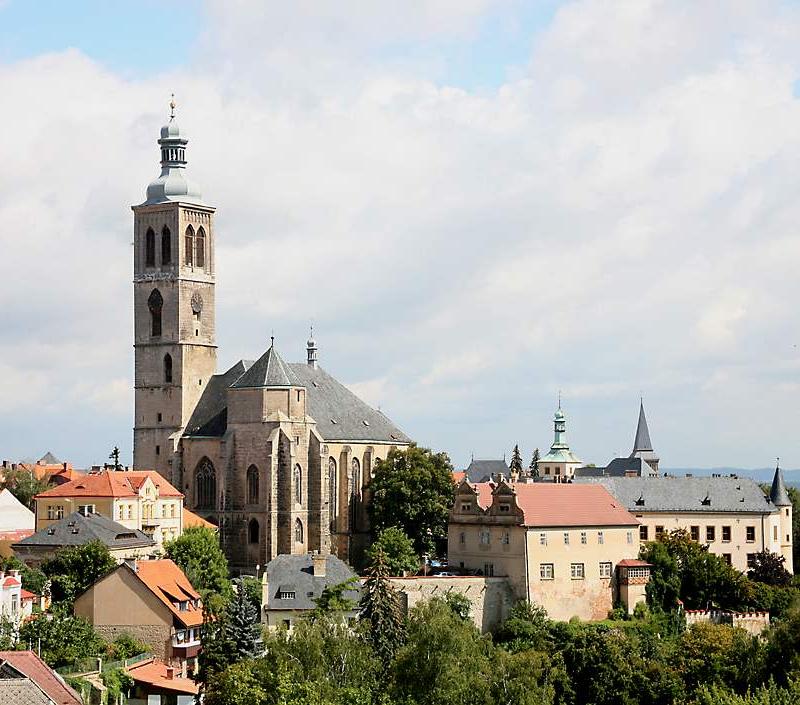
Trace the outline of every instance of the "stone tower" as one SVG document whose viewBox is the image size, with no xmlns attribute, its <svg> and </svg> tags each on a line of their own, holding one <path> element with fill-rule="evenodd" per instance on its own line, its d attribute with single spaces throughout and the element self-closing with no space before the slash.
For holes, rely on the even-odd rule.
<svg viewBox="0 0 800 705">
<path fill-rule="evenodd" d="M 173 101 L 169 121 L 160 131 L 161 175 L 148 185 L 145 202 L 132 208 L 134 215 L 134 327 L 135 371 L 134 468 L 155 469 L 173 483 L 180 481 L 175 453 L 182 433 L 208 381 L 216 371 L 215 318 L 215 248 L 214 209 L 204 203 L 198 190 L 185 176 L 187 139 L 176 122 Z"/>
</svg>

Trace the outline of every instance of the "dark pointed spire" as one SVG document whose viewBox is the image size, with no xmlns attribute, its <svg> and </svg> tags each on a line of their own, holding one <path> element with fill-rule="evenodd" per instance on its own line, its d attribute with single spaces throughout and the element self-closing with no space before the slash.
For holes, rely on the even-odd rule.
<svg viewBox="0 0 800 705">
<path fill-rule="evenodd" d="M 643 405 L 643 400 L 640 398 L 640 409 L 632 456 L 640 452 L 649 451 L 653 451 L 652 443 L 650 438 L 648 426 Z"/>
<path fill-rule="evenodd" d="M 236 388 L 249 387 L 255 387 L 264 388 L 301 386 L 296 376 L 289 366 L 284 362 L 274 346 L 274 336 L 272 336 L 270 347 L 232 386 Z"/>
<path fill-rule="evenodd" d="M 789 506 L 792 504 L 788 494 L 783 476 L 783 473 L 778 463 L 775 472 L 770 492 L 770 499 L 774 506 L 780 507 Z"/>
</svg>

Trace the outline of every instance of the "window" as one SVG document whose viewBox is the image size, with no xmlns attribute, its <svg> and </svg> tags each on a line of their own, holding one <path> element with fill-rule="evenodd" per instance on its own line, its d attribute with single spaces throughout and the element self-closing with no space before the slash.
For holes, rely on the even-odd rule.
<svg viewBox="0 0 800 705">
<path fill-rule="evenodd" d="M 352 471 L 352 494 L 355 496 L 360 496 L 362 488 L 362 480 L 360 463 L 357 458 L 353 458 L 351 463 Z"/>
<path fill-rule="evenodd" d="M 484 566 L 484 576 L 489 577 L 493 577 L 494 575 L 494 568 L 493 563 L 485 563 Z"/>
<path fill-rule="evenodd" d="M 328 461 L 329 505 L 329 510 L 331 525 L 333 529 L 335 526 L 335 521 L 337 514 L 337 468 L 335 459 L 331 456 Z"/>
<path fill-rule="evenodd" d="M 550 580 L 554 579 L 554 563 L 541 563 L 540 566 L 540 580 Z"/>
<path fill-rule="evenodd" d="M 599 570 L 600 578 L 611 578 L 612 570 L 612 562 L 599 562 Z"/>
<path fill-rule="evenodd" d="M 461 531 L 459 535 L 459 543 L 463 546 L 466 542 L 466 536 L 465 532 Z"/>
<path fill-rule="evenodd" d="M 557 476 L 561 474 L 561 469 L 560 467 L 556 467 L 555 469 L 554 467 L 554 474 L 557 475 Z"/>
<path fill-rule="evenodd" d="M 216 506 L 216 473 L 213 465 L 208 458 L 203 458 L 195 469 L 195 487 L 196 507 L 202 509 L 214 509 Z"/>
<path fill-rule="evenodd" d="M 706 526 L 706 542 L 715 542 L 715 526 Z"/>
<path fill-rule="evenodd" d="M 700 526 L 690 526 L 690 534 L 691 540 L 696 541 L 694 542 L 699 542 L 700 530 Z"/>
<path fill-rule="evenodd" d="M 732 565 L 732 554 L 728 553 L 724 553 L 723 555 L 722 553 L 722 557 L 728 565 Z"/>
<path fill-rule="evenodd" d="M 63 519 L 64 515 L 64 510 L 63 506 L 59 505 L 48 505 L 47 512 L 49 520 L 54 520 Z"/>
<path fill-rule="evenodd" d="M 480 530 L 480 545 L 490 545 L 490 532 L 487 530 Z"/>
<path fill-rule="evenodd" d="M 501 544 L 505 545 L 509 545 L 510 541 L 510 536 L 509 531 L 505 531 L 502 533 L 501 540 Z"/>
<path fill-rule="evenodd" d="M 756 530 L 755 526 L 746 526 L 746 541 L 751 543 L 755 542 L 756 538 Z"/>
<path fill-rule="evenodd" d="M 11 615 L 16 616 L 18 609 L 18 597 L 16 594 L 12 594 L 11 599 Z"/>
<path fill-rule="evenodd" d="M 564 532 L 563 537 L 565 546 L 569 544 L 569 532 Z"/>
<path fill-rule="evenodd" d="M 157 414 L 157 422 L 160 423 L 162 422 L 162 414 L 163 413 L 159 412 Z"/>
<path fill-rule="evenodd" d="M 545 473 L 546 475 L 550 475 L 550 469 L 549 467 L 545 467 Z"/>
<path fill-rule="evenodd" d="M 539 539 L 540 545 L 547 545 L 547 537 L 546 533 L 542 532 L 541 534 L 540 532 Z"/>
<path fill-rule="evenodd" d="M 151 337 L 160 336 L 162 332 L 162 318 L 163 298 L 158 289 L 154 289 L 151 293 L 148 299 L 148 307 L 151 318 Z"/>
<path fill-rule="evenodd" d="M 156 445 L 155 448 L 156 457 L 160 455 L 160 445 Z"/>
<path fill-rule="evenodd" d="M 604 535 L 603 531 L 598 531 L 598 535 L 597 536 L 598 540 L 598 544 L 604 544 Z"/>
<path fill-rule="evenodd" d="M 649 567 L 633 567 L 628 569 L 627 573 L 629 578 L 645 578 L 649 576 Z"/>
<path fill-rule="evenodd" d="M 571 563 L 571 579 L 584 579 L 585 575 L 584 563 Z"/>
<path fill-rule="evenodd" d="M 641 525 L 639 530 L 640 538 L 641 541 L 647 541 L 648 539 L 648 527 L 645 525 Z"/>
<path fill-rule="evenodd" d="M 81 515 L 86 516 L 95 513 L 95 504 L 90 504 L 88 505 L 78 505 L 78 511 Z"/>
<path fill-rule="evenodd" d="M 202 268 L 205 266 L 205 231 L 201 225 L 197 233 L 195 245 L 195 254 L 196 266 Z"/>
<path fill-rule="evenodd" d="M 278 599 L 285 600 L 294 600 L 297 594 L 293 591 L 280 591 L 278 594 Z M 291 625 L 289 620 L 283 620 L 287 627 Z"/>
<path fill-rule="evenodd" d="M 581 544 L 587 544 L 587 532 L 583 531 L 580 533 Z"/>
<path fill-rule="evenodd" d="M 747 553 L 747 568 L 751 570 L 754 566 L 755 562 L 755 554 L 751 553 Z"/>
<path fill-rule="evenodd" d="M 629 545 L 633 543 L 633 531 L 627 531 L 627 537 L 626 535 L 627 540 L 627 544 L 629 544 Z"/>
<path fill-rule="evenodd" d="M 188 225 L 185 232 L 184 253 L 184 262 L 185 266 L 193 266 L 194 260 L 194 231 L 192 225 Z"/>
<path fill-rule="evenodd" d="M 470 503 L 463 502 L 461 505 L 461 511 L 464 512 L 468 512 L 471 510 L 472 504 Z"/>
<path fill-rule="evenodd" d="M 155 234 L 152 228 L 148 228 L 145 238 L 145 267 L 155 267 Z"/>
<path fill-rule="evenodd" d="M 731 542 L 731 526 L 722 526 L 722 542 Z"/>
<path fill-rule="evenodd" d="M 303 491 L 302 486 L 302 470 L 300 465 L 296 463 L 294 470 L 294 495 L 295 503 L 302 504 Z"/>
<path fill-rule="evenodd" d="M 509 513 L 510 511 L 510 505 L 505 503 L 499 505 L 499 511 L 502 513 Z"/>
<path fill-rule="evenodd" d="M 295 522 L 295 543 L 303 543 L 304 539 L 304 530 L 302 522 L 299 518 Z"/>
<path fill-rule="evenodd" d="M 163 362 L 164 384 L 171 384 L 173 381 L 173 366 L 171 354 L 167 353 L 164 357 Z"/>
<path fill-rule="evenodd" d="M 776 541 L 778 540 L 778 528 L 779 527 L 775 526 L 773 528 L 773 540 Z"/>
<path fill-rule="evenodd" d="M 162 266 L 171 264 L 171 254 L 172 250 L 171 245 L 171 234 L 168 226 L 163 226 L 161 238 L 161 262 Z"/>
<path fill-rule="evenodd" d="M 664 527 L 662 526 L 656 526 L 655 529 L 655 536 L 656 540 L 660 540 L 663 535 L 664 531 Z"/>
<path fill-rule="evenodd" d="M 250 465 L 248 469 L 246 478 L 247 482 L 247 495 L 249 504 L 256 504 L 259 502 L 260 490 L 259 483 L 260 481 L 258 468 L 254 465 Z"/>
<path fill-rule="evenodd" d="M 260 528 L 259 523 L 254 517 L 249 521 L 248 528 L 248 540 L 250 544 L 258 544 L 260 539 Z"/>
</svg>

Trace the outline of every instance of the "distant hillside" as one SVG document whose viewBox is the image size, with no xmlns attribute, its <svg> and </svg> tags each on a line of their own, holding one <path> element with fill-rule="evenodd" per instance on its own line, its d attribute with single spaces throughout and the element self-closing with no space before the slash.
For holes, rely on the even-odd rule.
<svg viewBox="0 0 800 705">
<path fill-rule="evenodd" d="M 682 476 L 688 473 L 698 476 L 709 476 L 713 474 L 729 475 L 733 474 L 743 477 L 748 477 L 762 483 L 771 483 L 775 470 L 774 468 L 759 468 L 715 467 L 713 468 L 659 468 L 663 473 L 667 473 L 678 476 Z M 789 485 L 800 488 L 800 469 L 784 469 L 783 472 L 786 483 Z"/>
</svg>

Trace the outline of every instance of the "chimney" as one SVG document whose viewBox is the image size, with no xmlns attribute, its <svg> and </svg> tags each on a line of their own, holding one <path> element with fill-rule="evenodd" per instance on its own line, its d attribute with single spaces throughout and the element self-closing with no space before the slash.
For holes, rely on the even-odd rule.
<svg viewBox="0 0 800 705">
<path fill-rule="evenodd" d="M 12 463 L 11 468 L 12 470 L 16 470 L 17 469 L 17 465 L 16 463 Z"/>
<path fill-rule="evenodd" d="M 166 677 L 169 681 L 170 680 L 174 679 L 175 672 L 175 668 L 171 666 L 166 667 Z"/>
<path fill-rule="evenodd" d="M 314 553 L 312 557 L 313 565 L 313 573 L 314 577 L 326 577 L 326 561 L 327 557 L 318 553 Z"/>
<path fill-rule="evenodd" d="M 68 464 L 67 462 L 63 462 L 62 464 L 65 471 L 68 469 Z"/>
<path fill-rule="evenodd" d="M 8 460 L 3 460 L 2 463 L 2 467 L 5 469 L 9 468 L 8 467 Z"/>
</svg>

